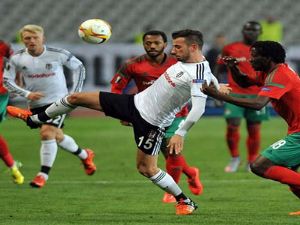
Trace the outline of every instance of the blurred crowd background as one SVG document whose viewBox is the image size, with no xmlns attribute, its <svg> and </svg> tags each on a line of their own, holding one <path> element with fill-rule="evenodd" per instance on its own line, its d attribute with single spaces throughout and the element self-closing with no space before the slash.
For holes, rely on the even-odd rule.
<svg viewBox="0 0 300 225">
<path fill-rule="evenodd" d="M 166 0 L 155 1 L 151 0 L 122 0 L 118 1 L 108 0 L 25 0 L 21 1 L 7 0 L 0 0 L 0 10 L 2 17 L 0 21 L 0 39 L 12 43 L 15 49 L 23 47 L 19 42 L 18 31 L 24 24 L 38 24 L 45 28 L 47 43 L 54 46 L 66 48 L 82 60 L 87 68 L 87 78 L 84 86 L 85 90 L 104 88 L 109 87 L 109 82 L 118 67 L 125 59 L 144 52 L 140 43 L 143 32 L 150 29 L 157 29 L 166 32 L 169 38 L 169 42 L 171 45 L 171 33 L 176 30 L 188 28 L 197 29 L 203 32 L 205 42 L 204 51 L 205 55 L 213 48 L 217 54 L 224 44 L 242 39 L 241 30 L 244 23 L 250 20 L 258 20 L 263 26 L 264 32 L 261 39 L 271 38 L 282 43 L 286 47 L 289 62 L 295 70 L 300 71 L 300 33 L 298 23 L 300 15 L 300 2 L 296 0 L 283 0 L 279 1 L 267 0 L 257 0 L 253 1 L 245 0 L 236 1 L 230 0 L 186 0 L 182 1 Z M 112 25 L 112 36 L 108 43 L 100 45 L 93 45 L 85 43 L 78 37 L 77 30 L 80 24 L 84 21 L 93 18 L 104 19 Z"/>
</svg>

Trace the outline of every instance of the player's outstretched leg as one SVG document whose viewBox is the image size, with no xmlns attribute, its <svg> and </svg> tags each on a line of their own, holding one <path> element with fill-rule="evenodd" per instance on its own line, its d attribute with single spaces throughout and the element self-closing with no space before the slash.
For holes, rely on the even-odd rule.
<svg viewBox="0 0 300 225">
<path fill-rule="evenodd" d="M 18 107 L 12 106 L 7 106 L 7 112 L 10 116 L 21 119 L 25 121 L 26 121 L 28 117 L 32 115 L 32 112 L 31 111 L 26 109 L 22 109 Z"/>
</svg>

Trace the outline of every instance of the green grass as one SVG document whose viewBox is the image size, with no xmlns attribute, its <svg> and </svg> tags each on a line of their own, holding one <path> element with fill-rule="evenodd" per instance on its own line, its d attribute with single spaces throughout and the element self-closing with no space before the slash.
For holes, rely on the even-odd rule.
<svg viewBox="0 0 300 225">
<path fill-rule="evenodd" d="M 12 152 L 17 160 L 22 161 L 23 165 L 22 171 L 25 175 L 26 183 L 20 186 L 13 184 L 3 163 L 0 163 L 0 224 L 52 225 L 56 224 L 145 225 L 190 225 L 205 224 L 209 225 L 222 224 L 226 225 L 269 224 L 275 225 L 300 224 L 300 217 L 289 217 L 287 212 L 300 210 L 299 200 L 289 192 L 287 186 L 268 180 L 263 179 L 244 171 L 244 163 L 238 172 L 233 174 L 225 174 L 223 170 L 229 158 L 224 139 L 225 121 L 221 118 L 205 118 L 201 119 L 191 131 L 186 140 L 184 153 L 188 162 L 192 165 L 200 167 L 202 181 L 205 187 L 204 192 L 201 196 L 190 196 L 199 204 L 199 208 L 192 216 L 174 216 L 174 205 L 161 203 L 163 192 L 136 172 L 135 165 L 135 157 L 136 149 L 131 128 L 121 126 L 118 121 L 107 118 L 71 118 L 66 121 L 65 132 L 74 137 L 81 146 L 88 147 L 96 152 L 95 160 L 99 170 L 91 178 L 85 175 L 78 159 L 72 155 L 62 150 L 59 151 L 47 185 L 41 189 L 33 189 L 27 183 L 35 176 L 39 169 L 39 148 L 40 142 L 37 130 L 30 130 L 22 122 L 12 119 L 5 121 L 1 126 L 1 132 L 7 139 Z M 262 149 L 285 135 L 286 131 L 286 126 L 280 118 L 274 118 L 264 124 L 262 128 Z M 243 124 L 241 147 L 242 157 L 245 163 L 245 129 Z M 185 193 L 190 194 L 184 176 L 183 175 L 180 184 Z M 160 157 L 159 165 L 164 169 L 164 160 Z"/>
</svg>

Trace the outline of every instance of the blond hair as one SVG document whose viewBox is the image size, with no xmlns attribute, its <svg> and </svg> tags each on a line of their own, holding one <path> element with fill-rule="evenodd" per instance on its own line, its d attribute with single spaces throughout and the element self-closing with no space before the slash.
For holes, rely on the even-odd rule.
<svg viewBox="0 0 300 225">
<path fill-rule="evenodd" d="M 24 32 L 39 33 L 43 35 L 44 35 L 44 31 L 43 27 L 36 25 L 32 24 L 28 24 L 28 25 L 23 26 L 19 31 L 21 38 L 22 36 L 22 35 Z"/>
</svg>

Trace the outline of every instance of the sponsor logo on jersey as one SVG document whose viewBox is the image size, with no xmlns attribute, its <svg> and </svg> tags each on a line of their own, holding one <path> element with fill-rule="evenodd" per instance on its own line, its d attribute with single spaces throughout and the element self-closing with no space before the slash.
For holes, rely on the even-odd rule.
<svg viewBox="0 0 300 225">
<path fill-rule="evenodd" d="M 149 87 L 147 86 L 151 86 L 154 82 L 156 80 L 152 80 L 150 81 L 143 81 L 142 83 L 143 85 Z"/>
<path fill-rule="evenodd" d="M 194 79 L 193 78 L 192 83 L 204 83 L 204 80 L 202 79 Z"/>
<path fill-rule="evenodd" d="M 265 91 L 271 91 L 271 89 L 267 87 L 264 87 L 260 90 Z"/>
<path fill-rule="evenodd" d="M 239 62 L 246 62 L 247 60 L 247 58 L 245 57 L 239 57 L 241 58 L 236 58 L 236 61 Z"/>
<path fill-rule="evenodd" d="M 32 74 L 28 75 L 28 78 L 41 78 L 50 77 L 55 75 L 55 73 L 51 73 L 45 74 L 47 73 L 43 73 L 41 74 Z"/>
<path fill-rule="evenodd" d="M 177 86 L 176 85 L 171 79 L 169 75 L 168 76 L 167 72 L 166 72 L 163 74 L 169 84 L 173 87 Z"/>
<path fill-rule="evenodd" d="M 176 78 L 182 77 L 181 76 L 185 73 L 181 71 L 181 73 L 180 71 L 177 75 L 176 73 Z"/>
</svg>

